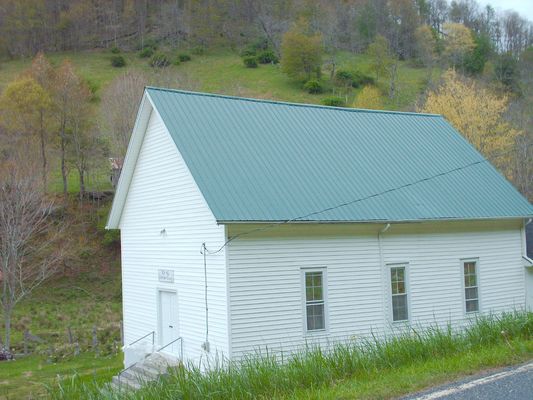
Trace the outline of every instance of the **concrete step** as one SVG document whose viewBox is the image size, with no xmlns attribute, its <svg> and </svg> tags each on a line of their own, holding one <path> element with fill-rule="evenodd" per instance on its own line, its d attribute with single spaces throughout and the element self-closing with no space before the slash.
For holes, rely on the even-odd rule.
<svg viewBox="0 0 533 400">
<path fill-rule="evenodd" d="M 136 365 L 130 369 L 131 372 L 140 376 L 146 377 L 148 379 L 152 380 L 156 380 L 162 373 L 162 372 L 156 369 L 143 365 L 138 366 Z"/>
<path fill-rule="evenodd" d="M 158 380 L 162 375 L 166 375 L 168 368 L 175 364 L 175 360 L 171 360 L 157 353 L 151 355 L 129 369 L 124 371 L 119 375 L 115 376 L 110 384 L 110 388 L 117 390 L 136 390 L 141 388 L 144 384 Z"/>
<path fill-rule="evenodd" d="M 120 390 L 136 390 L 141 388 L 141 384 L 137 381 L 133 379 L 122 376 L 119 378 L 118 376 L 114 376 L 112 380 L 112 384 Z"/>
</svg>

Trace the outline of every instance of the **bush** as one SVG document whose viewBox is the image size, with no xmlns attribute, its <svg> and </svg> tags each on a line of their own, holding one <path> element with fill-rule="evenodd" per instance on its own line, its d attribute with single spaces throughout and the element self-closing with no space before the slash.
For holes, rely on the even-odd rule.
<svg viewBox="0 0 533 400">
<path fill-rule="evenodd" d="M 361 86 L 374 85 L 375 81 L 374 77 L 368 75 L 360 71 L 354 71 L 352 74 L 352 87 L 356 88 Z"/>
<path fill-rule="evenodd" d="M 247 47 L 240 52 L 240 56 L 244 58 L 245 57 L 256 56 L 256 50 L 249 47 Z"/>
<path fill-rule="evenodd" d="M 156 40 L 153 38 L 146 38 L 143 43 L 143 45 L 139 44 L 138 50 L 142 50 L 146 48 L 150 48 L 155 51 L 156 49 L 157 51 L 158 45 L 157 40 Z"/>
<path fill-rule="evenodd" d="M 257 59 L 259 63 L 264 64 L 268 64 L 270 63 L 275 64 L 279 63 L 279 60 L 276 54 L 271 50 L 264 50 L 257 55 Z"/>
<path fill-rule="evenodd" d="M 310 80 L 304 84 L 304 88 L 308 93 L 313 94 L 318 94 L 323 92 L 323 87 L 321 83 L 317 80 Z"/>
<path fill-rule="evenodd" d="M 244 65 L 248 68 L 257 68 L 258 64 L 257 62 L 257 58 L 254 56 L 247 56 L 249 57 L 244 57 L 243 60 Z"/>
<path fill-rule="evenodd" d="M 177 55 L 180 62 L 186 62 L 191 60 L 191 56 L 189 54 L 185 53 L 181 53 Z"/>
<path fill-rule="evenodd" d="M 333 97 L 328 97 L 323 99 L 322 102 L 323 105 L 329 106 L 340 107 L 344 107 L 345 105 L 345 100 L 339 97 L 331 96 Z"/>
<path fill-rule="evenodd" d="M 115 46 L 113 47 L 112 47 L 110 51 L 111 51 L 111 53 L 115 54 L 119 54 L 121 52 L 119 48 Z"/>
<path fill-rule="evenodd" d="M 259 38 L 254 41 L 250 43 L 249 48 L 254 49 L 257 53 L 257 51 L 266 50 L 269 48 L 269 42 L 267 38 Z"/>
<path fill-rule="evenodd" d="M 123 67 L 126 65 L 126 61 L 124 57 L 120 55 L 115 55 L 111 57 L 111 65 L 118 68 Z"/>
<path fill-rule="evenodd" d="M 159 52 L 153 55 L 150 61 L 151 66 L 156 68 L 160 68 L 168 66 L 170 62 L 167 55 L 165 53 Z"/>
<path fill-rule="evenodd" d="M 146 47 L 140 51 L 138 55 L 139 55 L 140 58 L 147 58 L 151 57 L 154 53 L 154 49 L 150 47 Z"/>
<path fill-rule="evenodd" d="M 335 75 L 335 82 L 342 85 L 351 86 L 354 78 L 352 72 L 345 70 L 338 70 Z"/>
<path fill-rule="evenodd" d="M 351 86 L 357 88 L 363 86 L 370 85 L 376 83 L 373 77 L 365 74 L 362 72 L 357 70 L 353 71 L 343 70 L 338 70 L 335 75 L 335 80 L 336 84 L 344 86 Z"/>
</svg>

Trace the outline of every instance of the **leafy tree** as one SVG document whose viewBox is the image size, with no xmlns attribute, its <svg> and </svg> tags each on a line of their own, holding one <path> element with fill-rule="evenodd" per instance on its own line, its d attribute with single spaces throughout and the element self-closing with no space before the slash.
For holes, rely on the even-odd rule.
<svg viewBox="0 0 533 400">
<path fill-rule="evenodd" d="M 450 63 L 454 68 L 462 65 L 465 58 L 475 47 L 475 43 L 473 39 L 471 31 L 465 25 L 458 23 L 447 23 L 443 25 L 445 37 L 444 42 L 445 45 L 444 50 L 444 54 L 448 59 Z"/>
<path fill-rule="evenodd" d="M 497 56 L 494 61 L 494 78 L 496 82 L 500 84 L 507 89 L 513 91 L 518 91 L 518 82 L 519 78 L 518 63 L 516 59 L 509 53 L 505 53 Z"/>
<path fill-rule="evenodd" d="M 492 46 L 489 38 L 485 35 L 476 35 L 474 40 L 475 46 L 472 52 L 466 55 L 464 60 L 464 64 L 465 71 L 471 74 L 479 74 L 483 72 L 486 63 L 489 59 L 491 55 L 492 51 Z"/>
<path fill-rule="evenodd" d="M 292 29 L 286 32 L 283 37 L 281 47 L 281 70 L 294 79 L 305 81 L 309 80 L 313 77 L 320 78 L 320 70 L 322 62 L 322 57 L 323 47 L 321 34 L 317 33 L 311 33 L 308 22 L 301 20 L 294 25 Z"/>
<path fill-rule="evenodd" d="M 437 45 L 438 47 L 437 37 L 434 31 L 427 25 L 422 25 L 418 27 L 415 33 L 417 56 L 427 69 L 428 73 L 428 81 L 431 80 L 433 68 L 434 68 L 437 61 L 438 56 Z"/>
<path fill-rule="evenodd" d="M 380 76 L 387 74 L 390 68 L 394 61 L 390 54 L 389 44 L 386 38 L 382 35 L 378 35 L 373 43 L 369 45 L 367 53 L 371 59 L 371 70 L 375 73 L 376 77 L 376 82 L 379 81 Z"/>
<path fill-rule="evenodd" d="M 365 86 L 357 96 L 353 105 L 356 108 L 372 109 L 377 110 L 381 110 L 384 108 L 381 94 L 378 88 L 374 86 L 369 85 Z"/>
<path fill-rule="evenodd" d="M 454 70 L 448 70 L 443 76 L 441 85 L 428 93 L 427 97 L 420 111 L 431 113 L 441 114 L 470 142 L 482 153 L 497 165 L 508 172 L 509 164 L 509 159 L 497 155 L 507 152 L 513 148 L 515 138 L 518 133 L 503 117 L 508 108 L 508 97 L 504 96 L 498 97 L 488 89 L 481 86 L 470 80 L 460 77 Z"/>
<path fill-rule="evenodd" d="M 80 120 L 83 114 L 87 113 L 88 105 L 90 98 L 90 92 L 80 77 L 77 75 L 71 62 L 66 59 L 61 65 L 57 71 L 53 94 L 54 105 L 57 111 L 55 113 L 57 121 L 59 141 L 61 166 L 61 171 L 63 186 L 63 194 L 66 199 L 68 190 L 68 179 L 67 162 L 69 138 L 69 134 L 79 128 Z"/>
<path fill-rule="evenodd" d="M 52 102 L 49 93 L 34 79 L 30 76 L 22 76 L 9 84 L 0 97 L 0 108 L 2 111 L 2 124 L 6 127 L 7 131 L 19 137 L 26 137 L 30 139 L 37 136 L 40 144 L 40 154 L 42 165 L 41 173 L 42 177 L 43 189 L 46 190 L 47 176 L 47 157 L 46 152 L 48 125 L 48 115 L 52 108 Z"/>
<path fill-rule="evenodd" d="M 371 43 L 374 39 L 376 35 L 377 29 L 377 13 L 375 8 L 371 2 L 365 2 L 363 6 L 359 12 L 358 18 L 356 20 L 356 25 L 359 35 L 363 40 L 365 45 Z"/>
</svg>

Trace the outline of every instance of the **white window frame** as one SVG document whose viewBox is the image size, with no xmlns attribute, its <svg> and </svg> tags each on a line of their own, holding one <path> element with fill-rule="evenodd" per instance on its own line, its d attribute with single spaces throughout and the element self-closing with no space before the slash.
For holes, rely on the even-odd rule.
<svg viewBox="0 0 533 400">
<path fill-rule="evenodd" d="M 304 335 L 317 335 L 323 334 L 328 332 L 329 326 L 328 303 L 328 290 L 327 267 L 320 267 L 318 268 L 301 268 L 301 272 L 302 312 L 303 329 Z M 306 287 L 306 273 L 318 272 L 322 273 L 322 284 L 323 286 L 322 290 L 323 294 L 324 314 L 324 329 L 307 330 L 307 310 Z"/>
<path fill-rule="evenodd" d="M 482 305 L 481 300 L 480 273 L 480 267 L 479 258 L 466 258 L 460 260 L 460 274 L 461 278 L 462 298 L 462 305 L 463 311 L 466 316 L 475 315 L 480 314 Z M 466 289 L 465 282 L 464 265 L 466 263 L 475 263 L 476 274 L 477 292 L 478 309 L 475 311 L 467 311 L 466 304 Z"/>
<path fill-rule="evenodd" d="M 387 295 L 387 302 L 389 306 L 390 313 L 389 314 L 389 319 L 393 325 L 400 324 L 405 324 L 411 322 L 411 315 L 412 311 L 411 304 L 410 276 L 409 263 L 405 262 L 401 263 L 388 264 L 386 265 L 387 281 L 388 288 Z M 394 296 L 392 292 L 392 283 L 391 270 L 394 268 L 398 268 L 403 266 L 405 273 L 404 271 L 405 283 L 406 296 L 407 308 L 407 319 L 403 320 L 394 320 L 393 304 L 392 300 Z"/>
</svg>

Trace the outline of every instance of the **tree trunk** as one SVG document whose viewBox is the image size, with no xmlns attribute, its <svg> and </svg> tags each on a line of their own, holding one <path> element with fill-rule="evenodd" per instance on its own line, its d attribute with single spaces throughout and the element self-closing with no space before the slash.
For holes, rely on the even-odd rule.
<svg viewBox="0 0 533 400">
<path fill-rule="evenodd" d="M 391 67 L 390 74 L 390 83 L 389 94 L 389 98 L 392 99 L 395 97 L 396 90 L 397 70 L 398 66 L 398 62 L 396 59 Z"/>
<path fill-rule="evenodd" d="M 43 112 L 41 109 L 40 114 L 40 139 L 41 153 L 42 163 L 43 185 L 43 189 L 45 193 L 47 190 L 47 163 L 46 150 L 45 145 L 46 145 L 45 141 L 44 120 Z"/>
<path fill-rule="evenodd" d="M 83 201 L 83 199 L 85 192 L 85 191 L 84 170 L 82 168 L 78 168 L 79 178 L 80 189 L 79 190 L 80 201 Z"/>
<path fill-rule="evenodd" d="M 64 129 L 62 129 L 61 136 L 61 170 L 63 185 L 63 195 L 66 202 L 68 192 L 67 172 L 66 167 L 66 141 L 65 136 Z"/>
<path fill-rule="evenodd" d="M 4 318 L 5 338 L 4 343 L 5 349 L 9 351 L 10 347 L 11 331 L 11 310 L 8 310 L 4 308 Z"/>
</svg>

